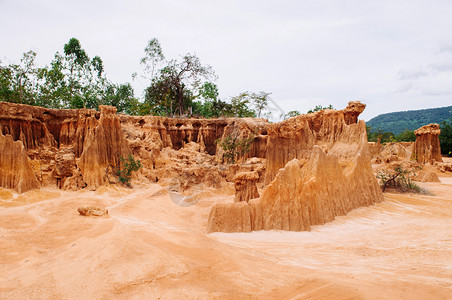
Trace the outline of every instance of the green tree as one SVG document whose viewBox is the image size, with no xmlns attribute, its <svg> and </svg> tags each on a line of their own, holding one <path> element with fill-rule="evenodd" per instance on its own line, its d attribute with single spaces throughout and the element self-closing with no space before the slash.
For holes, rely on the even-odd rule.
<svg viewBox="0 0 452 300">
<path fill-rule="evenodd" d="M 318 105 L 313 109 L 310 110 L 306 113 L 311 113 L 327 109 L 334 109 L 334 108 L 330 103 L 330 105 L 323 107 L 322 105 Z"/>
<path fill-rule="evenodd" d="M 255 108 L 255 112 L 256 112 L 258 118 L 262 117 L 261 116 L 262 111 L 266 109 L 268 107 L 269 97 L 269 96 L 271 93 L 261 91 L 257 93 L 251 93 L 250 97 L 252 101 Z"/>
<path fill-rule="evenodd" d="M 442 154 L 451 155 L 452 155 L 452 118 L 449 119 L 444 121 L 440 123 L 440 126 L 441 132 L 439 136 L 440 143 L 441 149 Z"/>
<path fill-rule="evenodd" d="M 38 90 L 39 80 L 37 75 L 39 71 L 35 66 L 36 51 L 29 51 L 24 53 L 19 64 L 11 64 L 7 66 L 2 66 L 0 75 L 1 89 L 1 93 L 0 98 L 10 102 L 26 104 L 35 105 L 35 98 Z"/>
<path fill-rule="evenodd" d="M 215 111 L 216 106 L 214 105 L 218 100 L 219 93 L 217 85 L 211 82 L 205 82 L 199 89 L 198 94 L 194 97 L 200 99 L 196 101 L 192 101 L 193 115 L 198 116 L 202 116 L 207 118 L 218 117 L 221 112 Z"/>
<path fill-rule="evenodd" d="M 193 90 L 197 87 L 202 79 L 209 79 L 215 76 L 213 71 L 210 66 L 203 66 L 198 57 L 190 54 L 186 54 L 180 63 L 174 60 L 169 62 L 169 63 L 161 72 L 164 76 L 168 78 L 176 93 L 177 112 L 181 115 L 185 113 L 187 108 L 191 104 L 192 98 L 191 100 L 192 93 L 189 86 L 191 85 Z"/>
<path fill-rule="evenodd" d="M 241 138 L 237 135 L 229 135 L 222 139 L 216 141 L 224 151 L 223 155 L 223 159 L 227 161 L 227 163 L 235 163 L 236 159 L 248 153 L 251 149 L 251 145 L 255 138 L 255 133 L 248 136 Z"/>
<path fill-rule="evenodd" d="M 414 142 L 416 139 L 416 135 L 415 135 L 413 130 L 410 130 L 406 129 L 399 134 L 395 136 L 395 140 L 399 142 Z"/>
<path fill-rule="evenodd" d="M 251 104 L 252 99 L 249 92 L 243 92 L 238 95 L 234 97 L 231 98 L 231 105 L 232 105 L 230 114 L 232 115 L 230 116 L 241 117 L 256 117 L 256 115 L 254 111 L 247 106 Z"/>
<path fill-rule="evenodd" d="M 70 98 L 71 101 L 70 106 L 72 108 L 77 108 L 86 107 L 85 103 L 83 103 L 82 94 L 81 92 L 82 88 L 82 78 L 85 72 L 85 67 L 87 67 L 89 60 L 85 50 L 81 48 L 81 45 L 78 39 L 74 38 L 71 38 L 68 43 L 64 45 L 64 49 L 65 61 L 68 64 L 69 68 L 68 82 Z"/>
<path fill-rule="evenodd" d="M 145 48 L 145 56 L 141 59 L 140 64 L 144 65 L 144 71 L 149 75 L 151 79 L 153 79 L 155 71 L 155 69 L 158 65 L 160 63 L 165 59 L 160 43 L 156 38 L 152 38 L 154 39 L 149 40 L 147 45 Z M 136 76 L 136 73 L 133 75 Z"/>
<path fill-rule="evenodd" d="M 374 130 L 371 126 L 366 125 L 366 129 L 367 133 L 368 141 L 372 142 L 376 142 L 380 141 L 382 143 L 392 142 L 396 142 L 397 140 L 393 133 L 391 132 L 384 132 L 383 130 L 379 129 Z"/>
<path fill-rule="evenodd" d="M 0 101 L 6 101 L 11 102 L 12 98 L 13 98 L 12 79 L 12 70 L 7 66 L 1 66 L 0 64 Z"/>
<path fill-rule="evenodd" d="M 200 96 L 205 100 L 209 100 L 214 101 L 212 100 L 217 100 L 219 95 L 218 86 L 214 83 L 210 82 L 206 82 L 200 87 L 199 92 L 199 96 Z"/>
<path fill-rule="evenodd" d="M 120 84 L 115 84 L 109 83 L 103 95 L 102 104 L 114 106 L 117 108 L 117 111 L 123 113 L 131 115 L 135 115 L 139 114 L 139 104 L 138 99 L 135 98 L 133 89 L 130 83 Z"/>
<path fill-rule="evenodd" d="M 186 113 L 195 97 L 193 91 L 197 90 L 200 84 L 204 80 L 208 80 L 215 76 L 210 66 L 204 66 L 196 56 L 188 54 L 179 61 L 173 60 L 169 61 L 165 67 L 159 70 L 157 77 L 153 78 L 151 85 L 146 90 L 145 101 L 155 112 L 159 113 L 164 112 L 168 115 L 182 115 Z"/>
<path fill-rule="evenodd" d="M 154 78 L 150 86 L 146 88 L 145 92 L 145 96 L 143 106 L 142 113 L 146 114 L 150 114 L 166 116 L 173 115 L 173 114 L 177 107 L 176 99 L 177 95 L 175 88 L 172 84 L 169 78 L 163 76 L 157 77 L 159 78 Z"/>
<path fill-rule="evenodd" d="M 66 81 L 66 77 L 64 73 L 64 57 L 57 53 L 54 58 L 51 62 L 50 67 L 45 67 L 40 69 L 38 76 L 43 83 L 39 86 L 39 93 L 37 99 L 38 105 L 50 108 L 58 108 L 67 107 L 66 103 L 70 103 L 71 96 L 70 92 L 69 87 Z"/>
<path fill-rule="evenodd" d="M 194 97 L 200 99 L 200 100 L 192 102 L 193 112 L 194 115 L 202 116 L 208 118 L 213 118 L 234 116 L 234 110 L 232 104 L 218 99 L 219 94 L 217 85 L 211 82 L 205 82 L 201 87 L 198 94 Z"/>
<path fill-rule="evenodd" d="M 119 181 L 129 187 L 131 186 L 131 176 L 133 171 L 138 171 L 142 166 L 140 161 L 139 160 L 135 160 L 131 154 L 126 158 L 120 157 L 120 164 L 116 167 L 115 171 L 115 175 L 118 176 Z"/>
<path fill-rule="evenodd" d="M 200 110 L 202 105 L 198 103 L 193 104 L 193 101 L 207 97 L 212 101 L 218 97 L 218 91 L 216 85 L 211 85 L 211 80 L 216 78 L 215 74 L 211 67 L 207 65 L 203 65 L 198 57 L 191 54 L 187 54 L 179 59 L 173 59 L 165 62 L 162 49 L 158 40 L 155 38 L 149 41 L 145 49 L 145 57 L 141 58 L 141 63 L 144 67 L 144 71 L 147 76 L 141 76 L 144 78 L 149 78 L 151 83 L 145 90 L 144 102 L 142 108 L 142 112 L 163 115 L 183 115 L 191 112 L 191 108 L 195 107 L 195 110 Z M 133 73 L 133 78 L 137 77 L 137 73 Z M 163 65 L 163 67 L 157 69 L 158 65 Z"/>
<path fill-rule="evenodd" d="M 284 115 L 284 119 L 285 119 L 297 116 L 301 114 L 300 112 L 296 110 L 291 110 L 293 111 L 290 111 Z"/>
<path fill-rule="evenodd" d="M 0 100 L 35 105 L 52 108 L 97 108 L 99 104 L 110 104 L 118 107 L 118 111 L 132 114 L 140 112 L 140 104 L 134 96 L 132 87 L 129 83 L 118 85 L 112 83 L 106 78 L 102 59 L 96 55 L 92 60 L 81 46 L 80 41 L 75 38 L 71 38 L 68 43 L 63 46 L 64 54 L 56 53 L 49 66 L 39 68 L 35 66 L 36 53 L 32 51 L 25 52 L 19 64 L 12 64 L 5 66 L 0 64 Z"/>
<path fill-rule="evenodd" d="M 81 46 L 79 40 L 75 38 L 71 38 L 68 43 L 64 45 L 64 56 L 60 59 L 60 53 L 55 54 L 56 60 L 61 60 L 63 67 L 64 81 L 69 91 L 69 97 L 65 101 L 64 106 L 71 108 L 97 108 L 102 102 L 103 95 L 109 83 L 104 74 L 104 68 L 102 59 L 97 55 L 91 60 L 84 49 Z"/>
<path fill-rule="evenodd" d="M 75 38 L 71 38 L 68 43 L 64 45 L 64 53 L 67 57 L 71 57 L 73 66 L 72 65 L 71 71 L 73 71 L 76 65 L 84 67 L 89 61 L 88 55 L 87 55 L 85 50 L 81 48 L 81 45 L 79 40 Z"/>
</svg>

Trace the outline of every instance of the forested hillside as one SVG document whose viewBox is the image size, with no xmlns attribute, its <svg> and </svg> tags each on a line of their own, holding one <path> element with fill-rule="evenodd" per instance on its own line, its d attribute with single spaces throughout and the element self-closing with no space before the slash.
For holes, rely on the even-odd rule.
<svg viewBox="0 0 452 300">
<path fill-rule="evenodd" d="M 419 110 L 405 111 L 382 114 L 366 122 L 368 126 L 371 126 L 371 131 L 380 130 L 386 132 L 391 132 L 396 135 L 400 134 L 404 130 L 415 130 L 422 126 L 432 123 L 438 123 L 438 124 L 447 119 L 452 118 L 452 106 L 447 106 L 447 107 Z"/>
</svg>

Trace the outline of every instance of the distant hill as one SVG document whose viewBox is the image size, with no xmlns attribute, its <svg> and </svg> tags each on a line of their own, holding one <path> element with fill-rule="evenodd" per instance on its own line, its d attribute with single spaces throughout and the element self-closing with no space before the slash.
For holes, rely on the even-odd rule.
<svg viewBox="0 0 452 300">
<path fill-rule="evenodd" d="M 366 124 L 372 127 L 372 131 L 379 129 L 391 132 L 396 135 L 401 133 L 404 129 L 415 130 L 422 126 L 432 123 L 440 123 L 444 120 L 452 118 L 452 106 L 429 109 L 406 111 L 388 113 L 379 115 L 366 122 Z"/>
</svg>

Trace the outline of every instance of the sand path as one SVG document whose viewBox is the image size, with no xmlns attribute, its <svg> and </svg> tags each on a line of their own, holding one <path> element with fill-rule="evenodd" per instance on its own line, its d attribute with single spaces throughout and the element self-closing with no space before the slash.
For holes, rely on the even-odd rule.
<svg viewBox="0 0 452 300">
<path fill-rule="evenodd" d="M 52 189 L 32 191 L 19 195 L 1 189 L 0 199 L 0 299 L 75 299 L 147 298 L 156 299 L 212 298 L 341 299 L 452 299 L 452 177 L 440 177 L 442 183 L 424 184 L 434 195 L 409 195 L 385 194 L 385 202 L 370 207 L 360 208 L 323 226 L 315 226 L 311 232 L 294 232 L 274 231 L 230 234 L 220 233 L 206 234 L 206 225 L 210 207 L 216 202 L 233 200 L 229 190 L 219 195 L 206 190 L 200 201 L 194 205 L 186 207 L 175 205 L 164 188 L 156 184 L 137 186 L 132 190 L 114 187 L 91 191 L 68 192 Z M 107 207 L 110 213 L 108 217 L 81 217 L 75 208 L 88 205 Z"/>
</svg>

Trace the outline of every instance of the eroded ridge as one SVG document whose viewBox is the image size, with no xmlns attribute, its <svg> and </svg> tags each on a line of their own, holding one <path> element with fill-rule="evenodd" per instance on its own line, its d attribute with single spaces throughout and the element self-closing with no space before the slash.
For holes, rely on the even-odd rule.
<svg viewBox="0 0 452 300">
<path fill-rule="evenodd" d="M 335 216 L 342 215 L 357 207 L 370 205 L 382 201 L 383 196 L 371 168 L 365 125 L 364 121 L 358 121 L 357 117 L 364 109 L 365 105 L 358 102 L 350 102 L 345 110 L 327 110 L 295 117 L 279 123 L 270 125 L 267 146 L 267 166 L 266 181 L 270 183 L 265 188 L 260 198 L 240 202 L 215 205 L 211 211 L 208 224 L 208 231 L 236 232 L 245 231 L 277 229 L 300 231 L 309 230 L 311 225 L 323 224 L 333 220 Z"/>
</svg>

